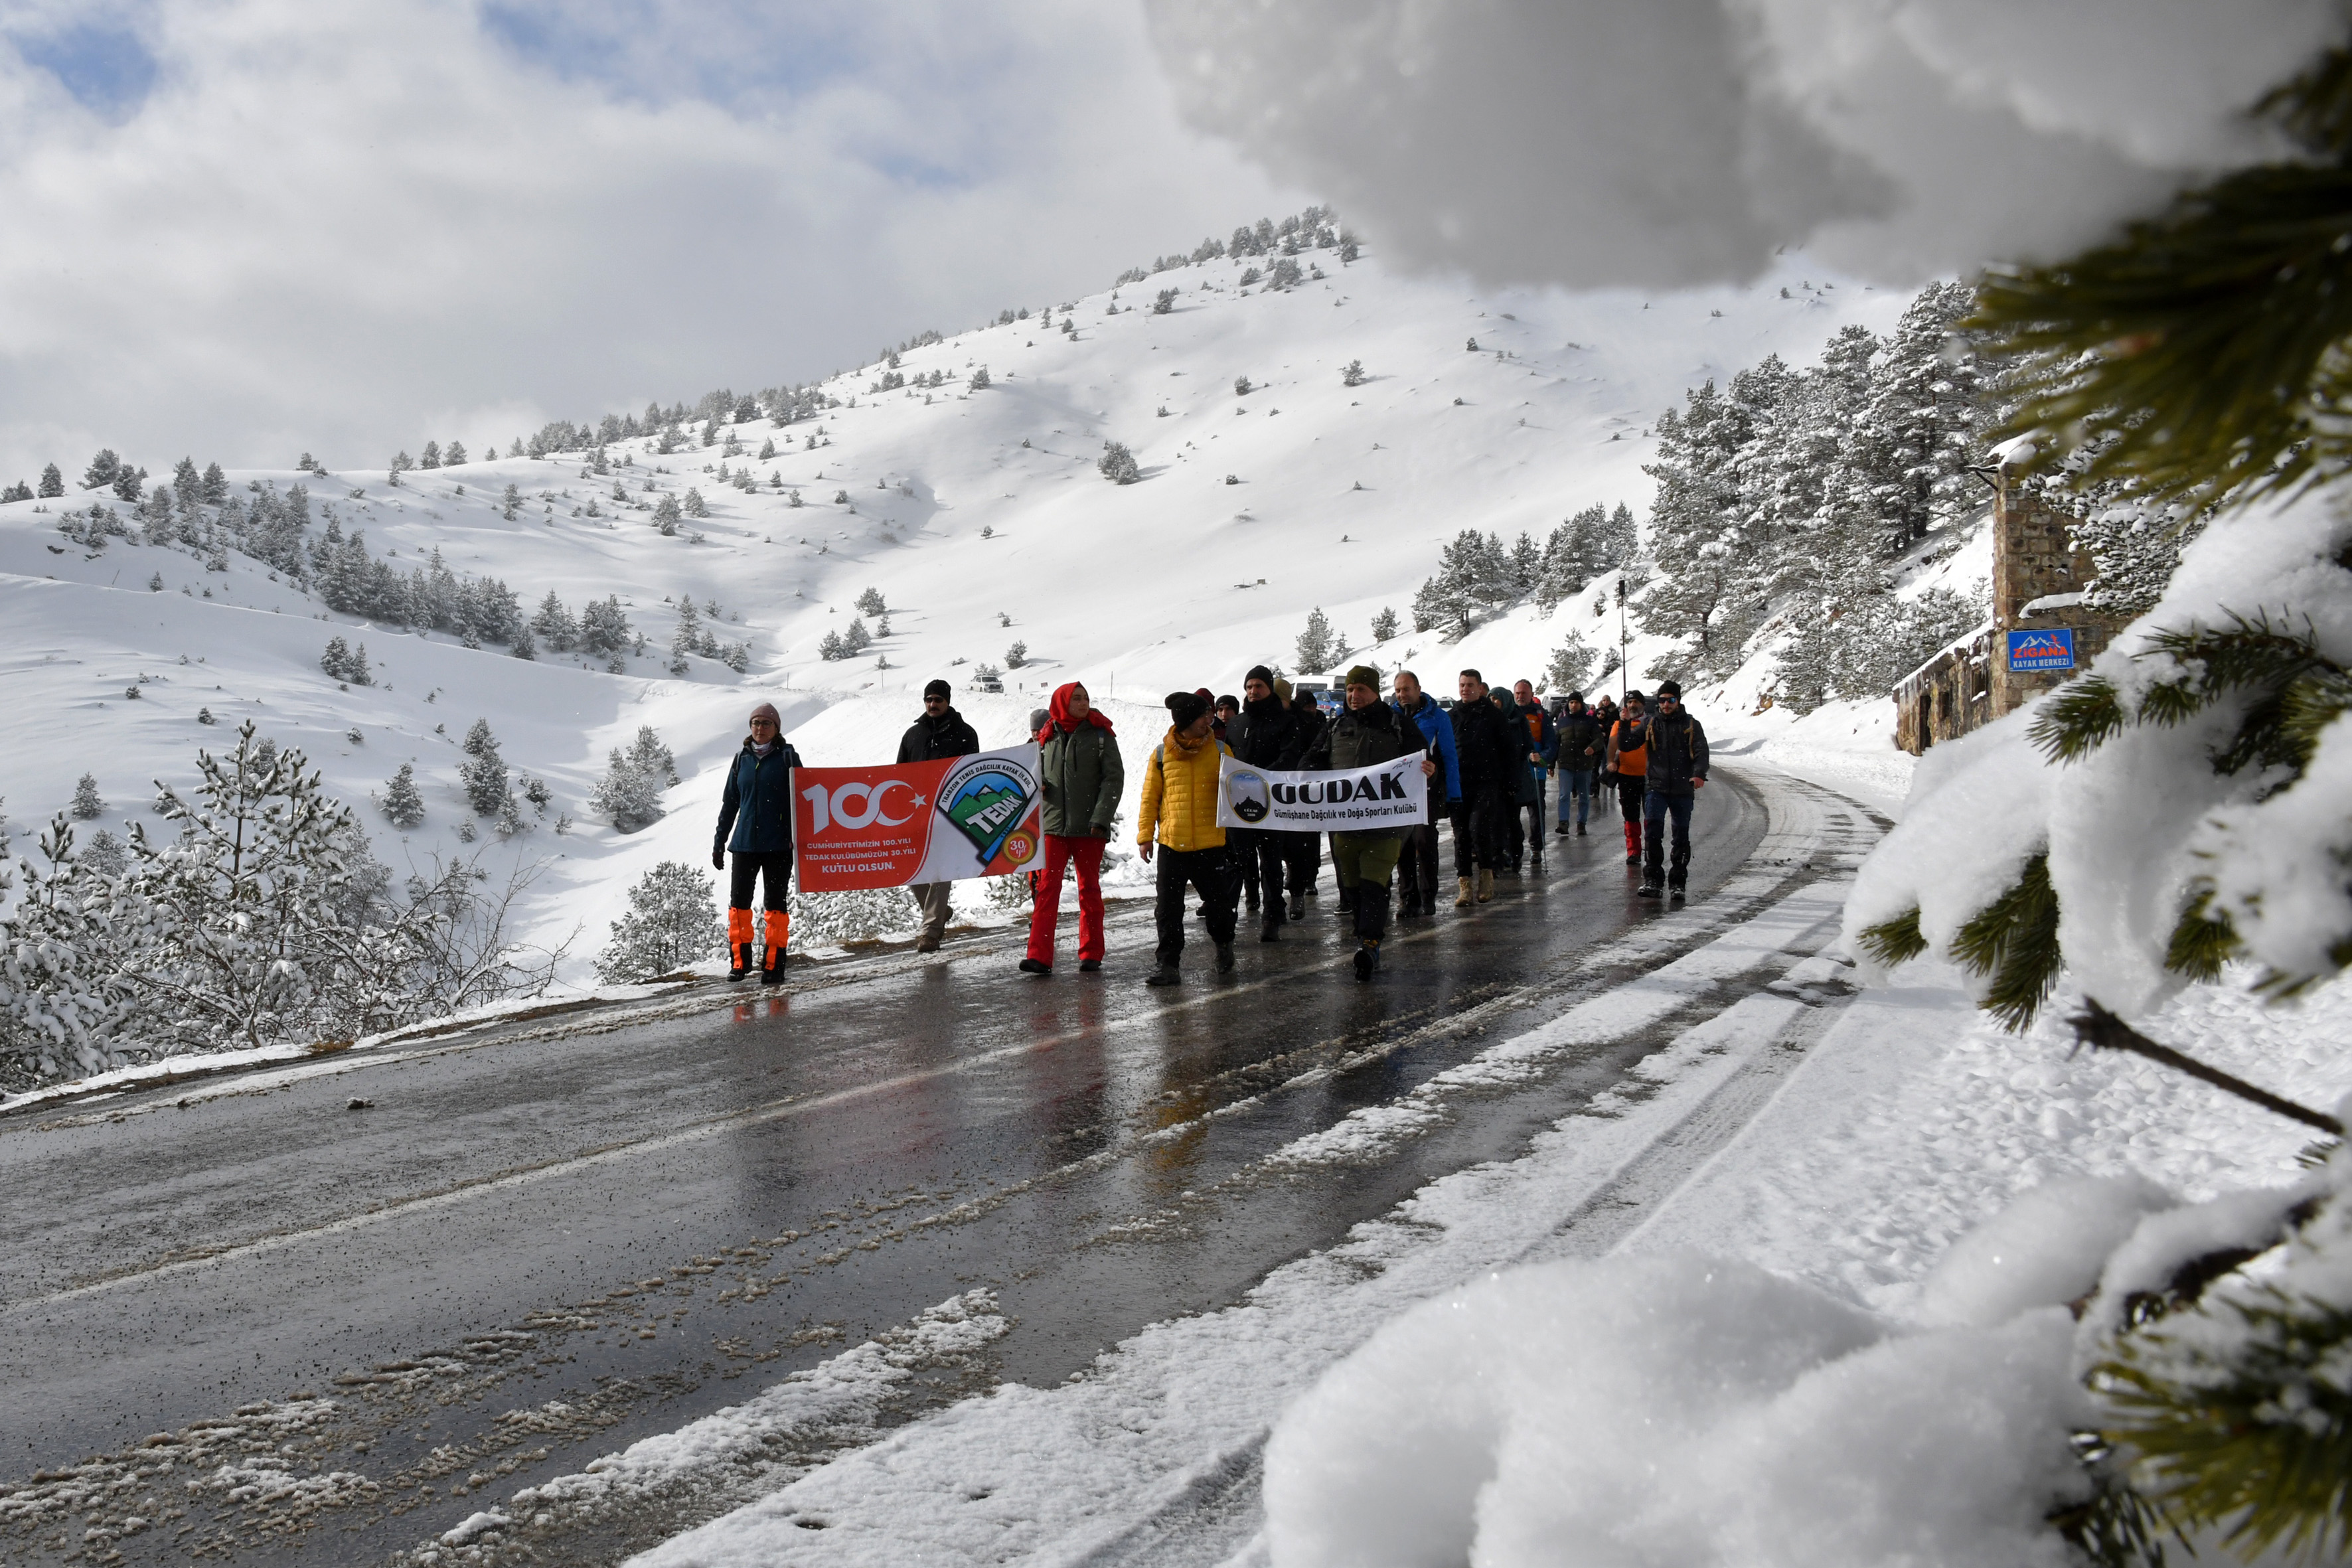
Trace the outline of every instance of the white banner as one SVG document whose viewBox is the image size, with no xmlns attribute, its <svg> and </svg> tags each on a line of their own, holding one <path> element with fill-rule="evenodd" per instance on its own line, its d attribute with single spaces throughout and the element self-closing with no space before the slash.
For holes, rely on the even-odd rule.
<svg viewBox="0 0 2352 1568">
<path fill-rule="evenodd" d="M 1363 769 L 1328 772 L 1289 772 L 1253 767 L 1227 754 L 1222 757 L 1217 820 L 1220 826 L 1279 831 L 1326 832 L 1370 831 L 1419 826 L 1424 818 L 1426 780 L 1422 771 L 1423 754 L 1417 750 L 1392 762 Z"/>
</svg>

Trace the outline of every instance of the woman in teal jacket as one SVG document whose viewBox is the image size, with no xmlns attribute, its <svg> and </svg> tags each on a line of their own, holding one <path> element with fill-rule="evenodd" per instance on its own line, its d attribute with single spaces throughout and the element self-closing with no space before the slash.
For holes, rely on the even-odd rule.
<svg viewBox="0 0 2352 1568">
<path fill-rule="evenodd" d="M 732 764 L 725 785 L 713 850 L 714 868 L 727 869 L 727 854 L 734 854 L 728 921 L 731 981 L 740 981 L 756 965 L 765 984 L 782 981 L 789 939 L 788 886 L 793 857 L 791 771 L 803 764 L 795 751 L 781 735 L 779 710 L 763 701 L 751 712 L 748 734 Z M 754 964 L 755 934 L 751 907 L 754 881 L 764 879 L 765 963 Z"/>
</svg>

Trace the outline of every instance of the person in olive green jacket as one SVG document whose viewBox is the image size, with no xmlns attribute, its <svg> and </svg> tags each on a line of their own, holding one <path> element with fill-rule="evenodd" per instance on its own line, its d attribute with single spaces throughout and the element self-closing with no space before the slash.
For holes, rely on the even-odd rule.
<svg viewBox="0 0 2352 1568">
<path fill-rule="evenodd" d="M 1437 772 L 1436 763 L 1427 755 L 1421 731 L 1381 699 L 1378 671 L 1371 666 L 1356 666 L 1346 676 L 1346 707 L 1315 742 L 1301 763 L 1307 771 L 1346 771 L 1370 767 L 1422 752 L 1421 769 L 1425 780 Z M 1411 829 L 1392 827 L 1360 831 L 1337 831 L 1332 834 L 1332 858 L 1342 889 L 1354 892 L 1352 913 L 1358 947 L 1352 960 L 1358 980 L 1369 981 L 1378 968 L 1391 900 L 1391 878 Z"/>
<path fill-rule="evenodd" d="M 1099 971 L 1106 949 L 1100 866 L 1124 788 L 1123 765 L 1111 721 L 1093 708 L 1084 685 L 1072 681 L 1055 690 L 1046 719 L 1037 732 L 1044 797 L 1045 867 L 1036 879 L 1028 947 L 1019 967 L 1027 973 L 1049 976 L 1054 962 L 1060 897 L 1066 868 L 1076 868 L 1079 910 L 1078 953 L 1082 973 Z"/>
</svg>

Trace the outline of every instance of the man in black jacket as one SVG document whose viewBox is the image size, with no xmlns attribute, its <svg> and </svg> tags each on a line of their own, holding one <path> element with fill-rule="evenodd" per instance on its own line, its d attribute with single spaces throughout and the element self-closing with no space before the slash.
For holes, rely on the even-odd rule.
<svg viewBox="0 0 2352 1568">
<path fill-rule="evenodd" d="M 1310 833 L 1286 833 L 1274 836 L 1281 840 L 1288 894 L 1287 919 L 1293 923 L 1306 920 L 1306 898 L 1317 880 L 1322 849 L 1322 835 Z M 1294 731 L 1297 753 L 1302 759 L 1320 738 L 1327 722 L 1313 693 L 1289 689 L 1286 682 L 1276 681 L 1276 695 L 1286 702 Z"/>
<path fill-rule="evenodd" d="M 1667 679 L 1656 689 L 1657 713 L 1650 720 L 1644 814 L 1644 858 L 1640 896 L 1657 897 L 1664 890 L 1680 901 L 1686 889 L 1691 816 L 1696 792 L 1707 783 L 1710 752 L 1702 725 L 1681 706 L 1679 683 Z M 1673 826 L 1671 861 L 1666 863 L 1665 841 L 1668 820 Z"/>
<path fill-rule="evenodd" d="M 1246 672 L 1239 710 L 1226 721 L 1224 742 L 1239 763 L 1258 768 L 1288 772 L 1297 767 L 1301 745 L 1298 724 L 1274 692 L 1272 670 L 1261 664 Z M 1236 870 L 1249 893 L 1249 908 L 1258 910 L 1262 897 L 1264 914 L 1260 941 L 1276 942 L 1286 917 L 1284 897 L 1285 840 L 1292 835 L 1273 830 L 1228 828 L 1227 839 Z"/>
<path fill-rule="evenodd" d="M 1458 889 L 1455 908 L 1492 900 L 1496 870 L 1503 864 L 1503 844 L 1510 821 L 1517 812 L 1516 767 L 1521 766 L 1519 747 L 1478 669 L 1460 671 L 1457 702 L 1451 711 L 1462 797 L 1452 817 Z"/>
<path fill-rule="evenodd" d="M 950 706 L 950 688 L 944 679 L 932 679 L 924 689 L 924 711 L 903 736 L 897 760 L 899 764 L 958 757 L 976 752 L 982 748 L 975 730 Z M 913 885 L 910 889 L 921 915 L 921 927 L 916 946 L 919 953 L 938 951 L 951 910 L 952 880 Z"/>
<path fill-rule="evenodd" d="M 1606 738 L 1604 725 L 1587 710 L 1582 692 L 1571 691 L 1557 724 L 1559 787 L 1557 836 L 1570 835 L 1570 801 L 1574 800 L 1574 834 L 1585 836 L 1595 776 Z"/>
</svg>

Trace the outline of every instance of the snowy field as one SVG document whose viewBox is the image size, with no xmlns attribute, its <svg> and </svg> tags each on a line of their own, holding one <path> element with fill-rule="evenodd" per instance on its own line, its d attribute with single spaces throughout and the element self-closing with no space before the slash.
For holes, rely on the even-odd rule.
<svg viewBox="0 0 2352 1568">
<path fill-rule="evenodd" d="M 614 675 L 600 659 L 541 648 L 536 662 L 344 616 L 239 552 L 219 561 L 118 538 L 91 550 L 59 535 L 65 510 L 115 500 L 103 490 L 0 506 L 0 666 L 11 699 L 0 719 L 0 800 L 18 853 L 90 773 L 106 808 L 76 826 L 82 840 L 146 815 L 158 779 L 185 785 L 199 745 L 223 750 L 242 721 L 311 756 L 331 794 L 361 808 L 403 763 L 414 763 L 428 815 L 407 834 L 362 808 L 382 858 L 397 871 L 464 852 L 495 869 L 543 860 L 516 934 L 547 947 L 572 940 L 562 979 L 582 985 L 631 884 L 659 860 L 705 864 L 719 783 L 752 701 L 774 700 L 803 756 L 820 765 L 887 761 L 929 677 L 948 675 L 986 744 L 1013 740 L 1055 683 L 1081 679 L 1119 723 L 1134 789 L 1171 688 L 1234 689 L 1254 662 L 1295 666 L 1292 642 L 1319 605 L 1353 660 L 1417 667 L 1440 692 L 1465 663 L 1500 679 L 1536 678 L 1569 633 L 1613 645 L 1612 576 L 1547 616 L 1524 603 L 1452 644 L 1432 632 L 1370 647 L 1370 624 L 1384 606 L 1405 616 L 1441 545 L 1464 528 L 1538 538 L 1587 504 L 1647 506 L 1651 423 L 1689 387 L 1776 353 L 1802 363 L 1843 324 L 1891 328 L 1908 296 L 1838 282 L 1797 258 L 1752 288 L 1667 295 L 1484 293 L 1318 254 L 1332 274 L 1284 292 L 1241 286 L 1242 264 L 1218 259 L 1071 302 L 1068 311 L 960 334 L 904 354 L 898 374 L 946 383 L 876 394 L 873 366 L 824 384 L 843 405 L 781 429 L 759 419 L 666 457 L 648 439 L 614 446 L 608 476 L 585 475 L 581 458 L 480 460 L 386 479 L 383 455 L 325 454 L 330 478 L 289 470 L 230 473 L 232 493 L 307 485 L 314 541 L 332 519 L 402 572 L 439 557 L 457 574 L 502 580 L 529 613 L 552 591 L 572 613 L 613 595 L 648 646 Z M 666 820 L 622 836 L 584 805 L 609 752 L 649 723 L 677 756 Z M 486 718 L 510 769 L 546 780 L 552 801 L 503 841 L 467 808 L 457 782 L 458 742 Z M 695 655 L 683 679 L 667 672 L 681 599 L 691 596 L 719 641 L 748 643 L 748 672 Z M 855 660 L 819 658 L 869 586 L 887 599 L 888 633 Z M 1838 737 L 1796 740 L 1768 712 L 1751 737 L 1776 747 L 1891 748 L 1863 713 Z M 375 685 L 345 685 L 319 668 L 332 636 L 365 647 Z M 665 538 L 646 509 L 693 489 L 709 512 Z M 1095 468 L 1110 438 L 1135 450 L 1142 482 L 1114 487 Z M 1028 655 L 997 698 L 968 689 L 978 665 L 1004 665 L 1016 640 Z M 1735 679 L 1705 713 L 1746 720 L 1757 692 Z M 1629 665 L 1645 672 L 1663 649 L 1636 633 Z M 162 477 L 180 453 L 126 454 Z M 1171 313 L 1150 310 L 1154 292 L 1181 289 Z"/>
</svg>

